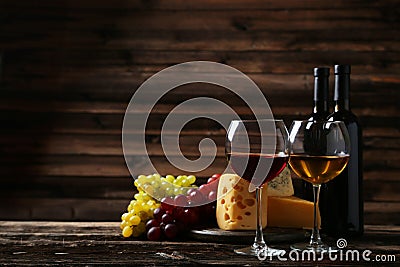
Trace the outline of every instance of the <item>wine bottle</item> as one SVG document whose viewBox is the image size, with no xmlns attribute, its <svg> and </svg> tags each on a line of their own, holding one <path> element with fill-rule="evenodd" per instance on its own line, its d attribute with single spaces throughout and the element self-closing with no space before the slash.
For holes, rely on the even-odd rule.
<svg viewBox="0 0 400 267">
<path fill-rule="evenodd" d="M 310 121 L 319 121 L 326 120 L 330 113 L 329 110 L 328 97 L 329 99 L 329 81 L 330 67 L 315 67 L 314 70 L 314 86 L 313 109 L 308 119 Z M 302 198 L 313 202 L 313 187 L 311 183 L 302 180 Z M 309 152 L 312 149 L 315 151 L 315 148 L 308 148 Z M 322 193 L 320 198 L 323 196 Z M 325 190 L 321 190 L 322 192 Z"/>
<path fill-rule="evenodd" d="M 357 117 L 350 111 L 350 77 L 351 69 L 350 65 L 335 65 L 334 113 L 329 116 L 327 120 L 339 120 L 344 122 L 348 130 L 351 144 L 350 151 L 350 156 L 348 164 L 341 174 L 326 184 L 324 199 L 320 199 L 325 202 L 321 205 L 322 227 L 323 231 L 329 235 L 337 237 L 349 237 L 362 235 L 363 231 L 363 209 L 362 184 L 363 180 L 362 165 L 362 132 Z"/>
</svg>

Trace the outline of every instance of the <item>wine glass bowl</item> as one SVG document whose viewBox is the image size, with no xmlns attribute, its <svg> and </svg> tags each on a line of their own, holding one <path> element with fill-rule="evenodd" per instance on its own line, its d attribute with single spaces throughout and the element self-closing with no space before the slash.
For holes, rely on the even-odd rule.
<svg viewBox="0 0 400 267">
<path fill-rule="evenodd" d="M 310 243 L 302 243 L 293 245 L 291 248 L 301 250 L 309 250 L 317 252 L 328 251 L 329 248 L 322 242 L 319 233 L 319 229 L 316 218 L 316 212 L 318 204 L 321 184 L 325 183 L 333 179 L 342 172 L 346 166 L 349 159 L 350 147 L 350 139 L 345 124 L 340 121 L 294 121 L 291 126 L 289 139 L 290 145 L 290 156 L 289 163 L 291 170 L 301 178 L 313 185 L 314 195 L 314 226 L 312 232 Z"/>
<path fill-rule="evenodd" d="M 246 121 L 236 120 L 232 121 L 227 132 L 226 145 L 225 144 L 226 153 L 230 166 L 237 175 L 250 182 L 249 190 L 255 189 L 256 193 L 256 235 L 255 240 L 252 246 L 235 250 L 235 253 L 249 255 L 258 256 L 262 253 L 263 256 L 270 256 L 277 255 L 283 251 L 270 248 L 264 242 L 262 231 L 261 210 L 261 187 L 266 183 L 278 175 L 287 165 L 289 153 L 288 138 L 288 132 L 282 120 L 265 120 L 244 120 Z"/>
</svg>

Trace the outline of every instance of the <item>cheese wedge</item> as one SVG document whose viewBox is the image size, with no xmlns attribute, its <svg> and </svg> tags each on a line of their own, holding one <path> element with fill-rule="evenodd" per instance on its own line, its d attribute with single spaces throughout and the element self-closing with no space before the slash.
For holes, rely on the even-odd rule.
<svg viewBox="0 0 400 267">
<path fill-rule="evenodd" d="M 267 192 L 268 196 L 291 196 L 294 194 L 294 190 L 292 182 L 291 175 L 289 167 L 285 167 L 283 171 L 276 177 L 272 180 L 268 182 L 268 188 Z"/>
<path fill-rule="evenodd" d="M 292 196 L 288 197 L 268 197 L 268 209 L 267 207 L 268 214 L 268 227 L 277 227 L 298 228 L 302 228 L 309 229 L 313 228 L 313 202 L 308 201 Z M 320 225 L 321 218 L 320 217 L 319 211 L 317 208 L 317 215 L 318 225 Z"/>
<path fill-rule="evenodd" d="M 220 178 L 218 187 L 216 211 L 216 217 L 219 228 L 226 230 L 254 230 L 256 227 L 256 213 L 255 192 L 249 192 L 249 187 L 250 183 L 236 175 L 232 174 L 223 174 Z M 262 207 L 264 207 L 262 211 L 262 228 L 266 227 L 267 223 L 267 210 L 266 208 L 268 204 L 267 189 L 267 184 L 262 189 L 261 197 L 262 199 Z"/>
</svg>

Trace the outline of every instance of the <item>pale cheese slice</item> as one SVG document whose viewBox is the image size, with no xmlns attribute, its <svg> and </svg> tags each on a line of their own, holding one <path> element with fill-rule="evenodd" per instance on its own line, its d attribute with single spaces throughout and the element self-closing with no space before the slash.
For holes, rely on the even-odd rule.
<svg viewBox="0 0 400 267">
<path fill-rule="evenodd" d="M 268 182 L 268 190 L 267 192 L 268 196 L 278 196 L 282 197 L 287 196 L 291 196 L 294 194 L 294 190 L 292 182 L 290 170 L 288 166 L 283 169 L 283 170 L 279 175 L 272 180 Z"/>
</svg>

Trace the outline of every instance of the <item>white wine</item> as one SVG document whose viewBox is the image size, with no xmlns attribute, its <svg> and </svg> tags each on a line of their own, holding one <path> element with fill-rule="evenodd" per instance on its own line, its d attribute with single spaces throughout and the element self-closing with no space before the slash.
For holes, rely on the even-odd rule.
<svg viewBox="0 0 400 267">
<path fill-rule="evenodd" d="M 319 185 L 327 182 L 331 180 L 341 173 L 346 166 L 348 161 L 349 157 L 348 155 L 340 156 L 314 156 L 302 154 L 295 154 L 290 156 L 289 161 L 290 166 L 293 171 L 300 177 L 306 181 L 315 185 Z"/>
</svg>

